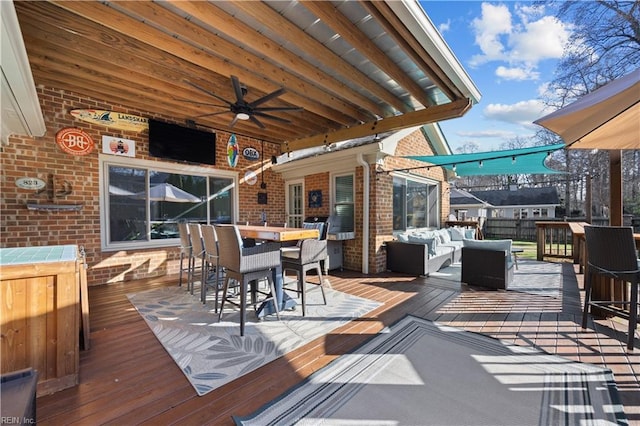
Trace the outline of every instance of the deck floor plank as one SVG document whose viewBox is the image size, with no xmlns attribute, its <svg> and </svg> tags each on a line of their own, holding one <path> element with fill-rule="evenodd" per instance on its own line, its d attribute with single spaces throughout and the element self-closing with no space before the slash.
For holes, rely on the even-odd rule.
<svg viewBox="0 0 640 426">
<path fill-rule="evenodd" d="M 614 371 L 626 412 L 632 423 L 640 423 L 640 349 L 629 355 L 625 350 L 625 325 L 613 320 L 590 320 L 590 329 L 582 330 L 580 326 L 581 315 L 582 277 L 571 264 L 563 268 L 563 296 L 557 299 L 514 292 L 486 291 L 435 278 L 419 278 L 393 274 L 364 275 L 350 271 L 332 272 L 328 279 L 335 290 L 379 301 L 382 305 L 371 312 L 202 397 L 198 397 L 189 382 L 129 302 L 126 295 L 159 287 L 177 285 L 177 277 L 144 280 L 90 287 L 91 350 L 80 352 L 80 385 L 37 399 L 38 423 L 43 425 L 94 424 L 232 425 L 231 415 L 247 415 L 341 355 L 352 350 L 383 329 L 409 314 L 492 336 L 515 344 L 533 346 L 574 359 L 606 366 Z"/>
</svg>

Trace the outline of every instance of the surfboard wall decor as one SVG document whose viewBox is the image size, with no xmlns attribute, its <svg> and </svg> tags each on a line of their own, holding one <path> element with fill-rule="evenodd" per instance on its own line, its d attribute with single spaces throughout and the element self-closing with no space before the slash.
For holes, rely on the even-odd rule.
<svg viewBox="0 0 640 426">
<path fill-rule="evenodd" d="M 239 157 L 239 147 L 236 139 L 236 135 L 232 134 L 229 139 L 227 146 L 227 158 L 229 166 L 236 167 Z"/>
<path fill-rule="evenodd" d="M 121 130 L 139 132 L 148 129 L 148 119 L 144 117 L 118 112 L 104 110 L 84 109 L 75 109 L 70 111 L 71 115 L 78 119 L 89 123 L 102 125 Z"/>
</svg>

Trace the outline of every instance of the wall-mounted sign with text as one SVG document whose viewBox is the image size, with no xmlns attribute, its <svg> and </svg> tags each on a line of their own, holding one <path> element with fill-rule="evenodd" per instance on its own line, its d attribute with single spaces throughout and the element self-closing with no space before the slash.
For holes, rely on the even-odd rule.
<svg viewBox="0 0 640 426">
<path fill-rule="evenodd" d="M 57 132 L 56 137 L 56 142 L 63 151 L 69 154 L 77 156 L 83 156 L 92 152 L 94 148 L 95 144 L 92 138 L 84 131 L 78 128 L 66 127 Z"/>
<path fill-rule="evenodd" d="M 24 178 L 19 178 L 15 181 L 16 186 L 22 189 L 35 190 L 39 190 L 45 188 L 46 182 L 41 179 L 37 178 L 23 177 Z"/>
<path fill-rule="evenodd" d="M 102 145 L 103 147 L 102 152 L 106 154 L 118 155 L 119 156 L 135 157 L 135 141 L 127 139 L 116 137 L 106 136 L 102 136 Z"/>
<path fill-rule="evenodd" d="M 260 159 L 260 154 L 258 150 L 252 147 L 245 147 L 242 152 L 244 158 L 250 161 L 256 161 Z"/>
</svg>

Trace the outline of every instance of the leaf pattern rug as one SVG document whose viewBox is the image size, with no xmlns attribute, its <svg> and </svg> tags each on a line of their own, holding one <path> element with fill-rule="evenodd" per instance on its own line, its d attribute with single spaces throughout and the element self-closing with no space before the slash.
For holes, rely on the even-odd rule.
<svg viewBox="0 0 640 426">
<path fill-rule="evenodd" d="M 240 337 L 239 310 L 226 303 L 222 322 L 218 322 L 218 315 L 214 313 L 214 304 L 212 300 L 204 304 L 200 303 L 198 295 L 192 295 L 183 287 L 176 286 L 156 289 L 139 293 L 126 295 L 194 387 L 199 397 L 297 348 L 378 307 L 381 303 L 325 288 L 327 304 L 323 304 L 319 287 L 314 286 L 307 289 L 307 303 L 306 316 L 302 317 L 301 308 L 282 312 L 280 322 L 273 314 L 258 322 L 253 309 L 247 309 L 247 320 L 244 337 Z"/>
</svg>

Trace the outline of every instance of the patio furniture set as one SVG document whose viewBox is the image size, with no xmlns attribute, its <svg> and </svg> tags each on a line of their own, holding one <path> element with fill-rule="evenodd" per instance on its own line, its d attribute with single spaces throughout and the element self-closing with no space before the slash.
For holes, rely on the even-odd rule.
<svg viewBox="0 0 640 426">
<path fill-rule="evenodd" d="M 295 308 L 296 302 L 285 293 L 285 276 L 288 270 L 296 273 L 295 287 L 286 289 L 301 294 L 302 314 L 305 315 L 307 272 L 314 269 L 317 273 L 325 305 L 323 267 L 328 255 L 326 235 L 327 222 L 303 223 L 303 228 L 278 227 L 263 225 L 205 225 L 197 223 L 180 223 L 181 253 L 179 286 L 183 281 L 183 272 L 187 273 L 187 290 L 193 294 L 196 281 L 200 281 L 200 301 L 206 304 L 208 288 L 215 292 L 214 310 L 221 320 L 226 302 L 240 307 L 240 336 L 244 335 L 247 307 L 254 305 L 258 318 L 275 313 L 278 319 L 282 310 Z M 259 282 L 268 282 L 268 291 L 260 290 Z M 292 246 L 281 244 L 294 241 Z M 265 296 L 259 300 L 259 295 Z"/>
</svg>

